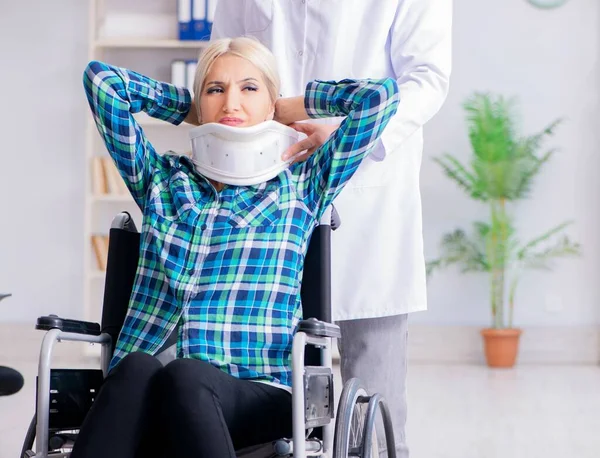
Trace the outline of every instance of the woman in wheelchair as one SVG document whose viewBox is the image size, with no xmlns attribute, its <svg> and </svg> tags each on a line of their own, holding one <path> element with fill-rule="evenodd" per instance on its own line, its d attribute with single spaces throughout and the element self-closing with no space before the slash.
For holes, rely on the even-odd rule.
<svg viewBox="0 0 600 458">
<path fill-rule="evenodd" d="M 80 431 L 71 457 L 192 456 L 198 458 L 235 457 L 235 450 L 292 435 L 291 352 L 294 331 L 301 318 L 300 289 L 304 257 L 312 229 L 376 142 L 396 110 L 398 99 L 396 82 L 392 79 L 309 83 L 303 97 L 278 99 L 279 81 L 273 55 L 254 39 L 237 38 L 213 41 L 201 55 L 196 74 L 193 100 L 188 90 L 100 62 L 90 62 L 84 73 L 85 91 L 99 131 L 114 162 L 143 215 L 139 264 L 128 310 L 107 377 Z M 266 176 L 264 165 L 251 170 L 227 162 L 227 157 L 248 155 L 248 162 L 258 165 L 260 157 L 276 144 L 279 157 L 283 153 L 287 126 L 273 127 L 273 119 L 287 125 L 304 119 L 343 115 L 344 122 L 306 162 L 288 164 Z M 191 158 L 173 154 L 158 155 L 133 115 L 140 112 L 176 125 L 184 121 L 202 125 L 200 153 Z M 177 359 L 164 367 L 154 356 L 173 331 L 177 336 Z M 249 131 L 251 142 L 241 138 Z"/>
</svg>

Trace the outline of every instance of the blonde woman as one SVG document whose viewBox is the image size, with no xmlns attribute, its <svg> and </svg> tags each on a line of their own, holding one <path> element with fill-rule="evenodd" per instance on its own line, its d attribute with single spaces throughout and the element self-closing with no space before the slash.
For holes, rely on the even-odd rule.
<svg viewBox="0 0 600 458">
<path fill-rule="evenodd" d="M 378 138 L 397 105 L 397 87 L 394 79 L 309 83 L 304 97 L 278 100 L 279 80 L 273 55 L 254 39 L 237 38 L 214 41 L 202 54 L 196 74 L 194 101 L 186 89 L 152 80 L 137 73 L 98 62 L 91 62 L 84 72 L 84 86 L 99 131 L 126 184 L 143 213 L 139 265 L 126 319 L 118 341 L 108 376 L 80 432 L 72 457 L 107 457 L 161 456 L 163 443 L 171 456 L 236 457 L 233 450 L 291 435 L 291 350 L 294 331 L 301 317 L 300 288 L 304 256 L 311 231 Z M 311 117 L 346 116 L 340 127 L 307 162 L 294 164 L 266 182 L 247 186 L 228 185 L 202 175 L 193 161 L 184 156 L 157 153 L 132 115 L 141 111 L 170 123 L 219 124 L 237 128 L 253 127 L 271 119 L 303 130 L 293 123 Z M 172 331 L 178 333 L 177 359 L 164 367 L 154 356 Z"/>
</svg>

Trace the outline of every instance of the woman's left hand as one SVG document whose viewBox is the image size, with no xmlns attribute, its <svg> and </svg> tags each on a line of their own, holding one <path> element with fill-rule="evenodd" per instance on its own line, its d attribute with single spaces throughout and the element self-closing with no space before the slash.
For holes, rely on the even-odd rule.
<svg viewBox="0 0 600 458">
<path fill-rule="evenodd" d="M 283 161 L 293 158 L 291 164 L 304 161 L 309 157 L 321 146 L 325 143 L 330 136 L 340 125 L 304 123 L 294 123 L 289 126 L 300 132 L 306 134 L 308 137 L 300 141 L 290 147 L 283 153 L 282 157 Z"/>
<path fill-rule="evenodd" d="M 285 125 L 290 125 L 295 122 L 308 119 L 309 118 L 304 106 L 304 96 L 297 96 L 299 97 L 281 98 L 277 99 L 275 105 L 274 120 Z"/>
</svg>

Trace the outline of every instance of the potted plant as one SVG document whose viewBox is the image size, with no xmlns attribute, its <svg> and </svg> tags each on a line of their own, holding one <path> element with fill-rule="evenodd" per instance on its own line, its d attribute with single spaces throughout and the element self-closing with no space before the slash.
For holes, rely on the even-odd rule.
<svg viewBox="0 0 600 458">
<path fill-rule="evenodd" d="M 456 264 L 462 272 L 483 272 L 489 275 L 490 285 L 491 327 L 482 330 L 486 357 L 489 367 L 512 367 L 515 362 L 521 330 L 513 325 L 515 294 L 520 275 L 524 269 L 550 269 L 555 258 L 580 255 L 580 245 L 570 240 L 563 230 L 572 222 L 564 222 L 548 230 L 525 244 L 518 239 L 515 222 L 511 210 L 517 201 L 528 198 L 535 177 L 554 154 L 554 149 L 541 153 L 543 139 L 552 135 L 560 120 L 556 120 L 539 133 L 521 138 L 516 132 L 512 101 L 488 94 L 476 93 L 463 104 L 467 115 L 472 154 L 469 164 L 464 164 L 450 153 L 434 159 L 441 167 L 444 173 L 463 189 L 471 198 L 486 204 L 489 209 L 489 220 L 474 222 L 470 235 L 460 228 L 442 237 L 440 257 L 427 263 L 428 276 L 437 269 Z"/>
</svg>

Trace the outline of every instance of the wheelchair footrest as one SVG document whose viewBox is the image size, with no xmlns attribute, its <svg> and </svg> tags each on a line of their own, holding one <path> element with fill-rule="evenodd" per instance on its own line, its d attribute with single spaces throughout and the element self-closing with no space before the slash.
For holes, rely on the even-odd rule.
<svg viewBox="0 0 600 458">
<path fill-rule="evenodd" d="M 305 420 L 307 428 L 313 428 L 323 426 L 329 424 L 334 415 L 334 405 L 333 374 L 331 369 L 324 367 L 306 366 L 304 376 L 305 410 Z"/>
</svg>

